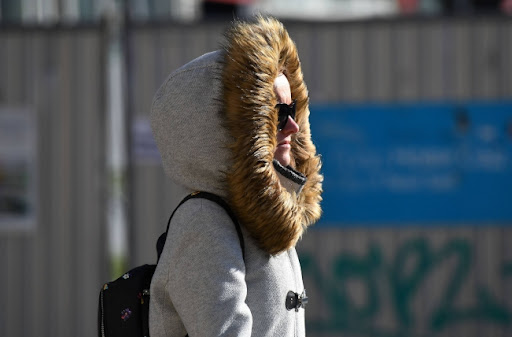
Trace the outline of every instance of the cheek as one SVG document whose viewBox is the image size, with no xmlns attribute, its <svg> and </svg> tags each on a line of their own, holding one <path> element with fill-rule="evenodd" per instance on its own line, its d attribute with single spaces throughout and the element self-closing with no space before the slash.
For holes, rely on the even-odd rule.
<svg viewBox="0 0 512 337">
<path fill-rule="evenodd" d="M 274 153 L 274 159 L 275 159 L 280 162 L 283 166 L 287 166 L 290 164 L 291 160 L 291 158 L 290 149 L 286 147 L 277 147 Z"/>
</svg>

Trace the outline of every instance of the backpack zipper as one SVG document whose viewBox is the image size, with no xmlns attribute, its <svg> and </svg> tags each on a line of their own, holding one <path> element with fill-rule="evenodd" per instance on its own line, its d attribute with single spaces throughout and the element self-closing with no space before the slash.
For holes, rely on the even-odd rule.
<svg viewBox="0 0 512 337">
<path fill-rule="evenodd" d="M 141 303 L 141 307 L 143 315 L 148 318 L 148 321 L 144 320 L 143 320 L 142 324 L 143 334 L 144 337 L 149 337 L 149 308 L 150 290 L 148 289 L 143 289 L 142 292 Z"/>
</svg>

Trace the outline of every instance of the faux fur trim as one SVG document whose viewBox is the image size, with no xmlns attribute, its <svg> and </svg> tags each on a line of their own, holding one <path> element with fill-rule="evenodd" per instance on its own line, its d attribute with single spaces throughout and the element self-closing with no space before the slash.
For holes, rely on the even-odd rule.
<svg viewBox="0 0 512 337">
<path fill-rule="evenodd" d="M 229 146 L 233 155 L 233 168 L 227 175 L 229 201 L 238 218 L 262 249 L 274 255 L 289 249 L 297 243 L 306 228 L 318 220 L 321 214 L 320 204 L 323 178 L 320 173 L 321 161 L 311 140 L 309 120 L 308 93 L 303 77 L 296 47 L 281 23 L 275 19 L 259 17 L 253 23 L 235 22 L 226 34 L 225 61 L 222 77 L 224 109 L 226 126 L 234 142 Z M 300 194 L 290 193 L 281 185 L 272 163 L 275 149 L 277 145 L 277 99 L 273 89 L 273 82 L 280 72 L 284 72 L 290 83 L 292 98 L 296 100 L 296 120 L 301 130 L 292 137 L 292 153 L 295 169 L 307 178 L 304 188 Z"/>
</svg>

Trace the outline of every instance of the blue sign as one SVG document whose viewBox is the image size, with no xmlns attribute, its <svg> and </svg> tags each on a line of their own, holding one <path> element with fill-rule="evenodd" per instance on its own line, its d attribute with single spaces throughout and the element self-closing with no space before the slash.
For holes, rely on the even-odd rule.
<svg viewBox="0 0 512 337">
<path fill-rule="evenodd" d="M 461 104 L 451 103 L 384 104 L 352 105 L 311 105 L 311 123 L 313 140 L 322 156 L 324 180 L 324 199 L 322 206 L 324 213 L 318 226 L 371 226 L 458 225 L 487 225 L 512 224 L 512 102 L 474 102 Z"/>
</svg>

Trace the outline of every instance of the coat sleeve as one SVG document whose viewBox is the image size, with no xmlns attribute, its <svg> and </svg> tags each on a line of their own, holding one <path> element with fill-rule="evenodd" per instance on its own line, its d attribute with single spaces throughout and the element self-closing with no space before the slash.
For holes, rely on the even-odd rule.
<svg viewBox="0 0 512 337">
<path fill-rule="evenodd" d="M 185 203 L 175 215 L 169 229 L 165 250 L 167 250 L 169 265 L 166 290 L 190 337 L 217 336 L 250 336 L 252 329 L 252 315 L 246 303 L 247 289 L 245 278 L 245 265 L 240 241 L 234 223 L 222 207 L 211 201 L 204 199 L 194 199 Z"/>
</svg>

